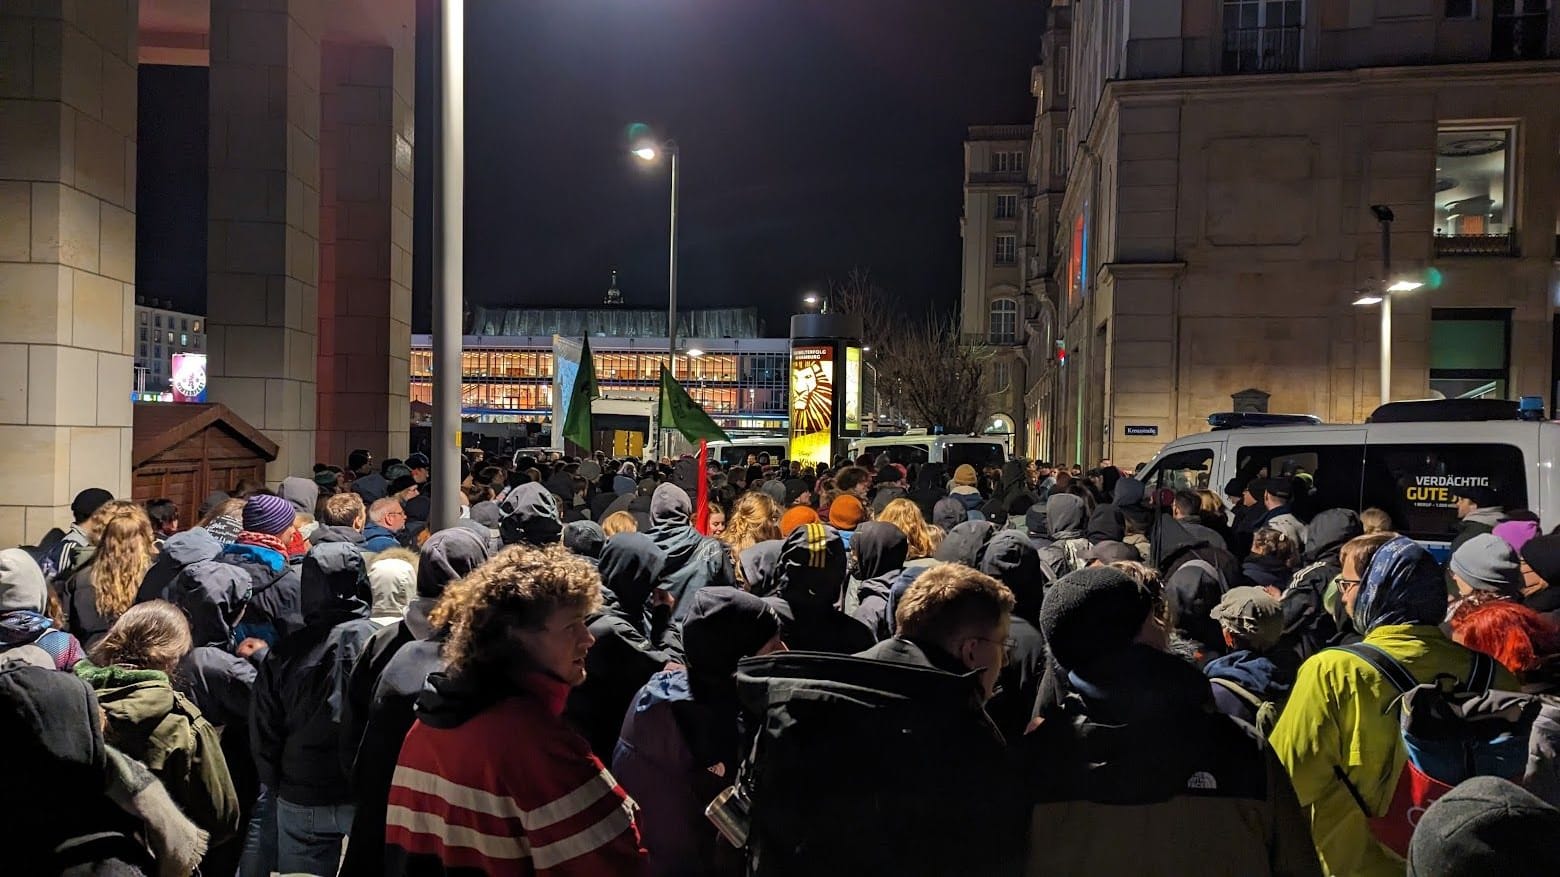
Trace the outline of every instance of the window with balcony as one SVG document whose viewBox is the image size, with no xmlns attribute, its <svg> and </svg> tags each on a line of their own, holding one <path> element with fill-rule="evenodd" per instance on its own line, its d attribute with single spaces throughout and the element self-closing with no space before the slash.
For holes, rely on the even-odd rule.
<svg viewBox="0 0 1560 877">
<path fill-rule="evenodd" d="M 997 195 L 995 201 L 995 219 L 1014 219 L 1017 215 L 1018 195 Z"/>
<path fill-rule="evenodd" d="M 1446 125 L 1437 134 L 1435 189 L 1435 240 L 1437 256 L 1515 256 L 1514 163 L 1512 150 L 1515 131 L 1511 128 L 1472 128 Z"/>
<path fill-rule="evenodd" d="M 1016 235 L 1007 234 L 995 236 L 995 246 L 994 261 L 997 266 L 1008 266 L 1016 263 Z"/>
<path fill-rule="evenodd" d="M 988 339 L 991 344 L 1009 345 L 1017 342 L 1017 302 L 1012 299 L 997 299 L 990 304 Z"/>
<path fill-rule="evenodd" d="M 1023 151 L 1003 151 L 994 151 L 991 155 L 990 167 L 993 173 L 1013 173 L 1022 172 L 1024 168 Z"/>
<path fill-rule="evenodd" d="M 1304 0 L 1223 0 L 1223 71 L 1231 74 L 1297 71 L 1301 69 L 1304 20 Z"/>
</svg>

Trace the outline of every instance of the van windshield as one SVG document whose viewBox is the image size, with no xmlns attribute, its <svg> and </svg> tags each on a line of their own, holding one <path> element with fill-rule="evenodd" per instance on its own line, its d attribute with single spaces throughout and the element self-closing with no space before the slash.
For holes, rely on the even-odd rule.
<svg viewBox="0 0 1560 877">
<path fill-rule="evenodd" d="M 961 464 L 970 464 L 978 470 L 985 466 L 1000 466 L 1005 462 L 1004 457 L 1003 446 L 998 443 L 962 442 L 943 446 L 944 466 L 950 471 Z"/>
</svg>

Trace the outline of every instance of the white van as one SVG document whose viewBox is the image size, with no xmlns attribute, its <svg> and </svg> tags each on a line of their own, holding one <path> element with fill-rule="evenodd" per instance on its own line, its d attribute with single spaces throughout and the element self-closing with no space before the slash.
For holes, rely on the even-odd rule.
<svg viewBox="0 0 1560 877">
<path fill-rule="evenodd" d="M 903 435 L 853 439 L 848 444 L 849 457 L 854 460 L 864 453 L 871 453 L 874 457 L 886 453 L 890 461 L 907 466 L 939 461 L 950 471 L 959 465 L 969 463 L 978 469 L 985 466 L 1001 466 L 1011 455 L 1011 435 L 952 436 L 911 432 Z"/>
<path fill-rule="evenodd" d="M 749 454 L 757 455 L 767 453 L 774 464 L 787 457 L 788 442 L 784 436 L 756 436 L 739 438 L 728 441 L 712 441 L 707 444 L 709 460 L 717 460 L 724 466 L 745 466 Z"/>
<path fill-rule="evenodd" d="M 1209 418 L 1215 431 L 1170 441 L 1138 475 L 1154 490 L 1209 489 L 1222 496 L 1228 483 L 1243 485 L 1265 473 L 1267 477 L 1310 476 L 1313 494 L 1295 500 L 1295 512 L 1304 519 L 1325 508 L 1381 508 L 1390 514 L 1398 531 L 1424 544 L 1443 561 L 1458 524 L 1452 494 L 1456 486 L 1492 487 L 1507 510 L 1528 509 L 1539 515 L 1544 533 L 1560 523 L 1560 484 L 1554 467 L 1560 443 L 1560 423 L 1516 419 L 1516 402 L 1474 408 L 1431 401 L 1383 405 L 1362 425 L 1321 425 L 1313 419 L 1284 415 L 1217 414 Z M 1466 415 L 1460 420 L 1442 419 L 1452 414 Z"/>
</svg>

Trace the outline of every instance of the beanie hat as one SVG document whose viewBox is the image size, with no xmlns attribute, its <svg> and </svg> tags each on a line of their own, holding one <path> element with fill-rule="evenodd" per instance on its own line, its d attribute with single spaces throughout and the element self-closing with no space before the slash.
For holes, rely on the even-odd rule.
<svg viewBox="0 0 1560 877">
<path fill-rule="evenodd" d="M 1520 877 L 1560 873 L 1560 847 L 1554 840 L 1560 833 L 1560 811 L 1542 799 L 1508 780 L 1482 775 L 1461 783 L 1426 809 L 1417 826 L 1409 846 L 1407 872 L 1410 877 L 1483 877 L 1489 875 Z"/>
<path fill-rule="evenodd" d="M 1153 598 L 1134 579 L 1116 568 L 1102 566 L 1085 568 L 1062 577 L 1047 590 L 1040 616 L 1040 627 L 1053 657 L 1067 670 L 1077 672 L 1099 659 L 1124 650 L 1133 642 L 1153 608 Z"/>
<path fill-rule="evenodd" d="M 1516 552 L 1520 553 L 1527 542 L 1539 535 L 1540 531 L 1538 521 L 1511 520 L 1495 525 L 1493 533 L 1508 543 Z"/>
<path fill-rule="evenodd" d="M 337 472 L 331 469 L 327 469 L 313 474 L 313 481 L 318 487 L 325 488 L 333 488 L 337 485 L 338 476 Z"/>
<path fill-rule="evenodd" d="M 818 513 L 809 506 L 795 506 L 788 509 L 781 517 L 779 527 L 782 538 L 788 537 L 792 532 L 808 524 L 820 521 Z"/>
<path fill-rule="evenodd" d="M 958 485 L 974 487 L 977 484 L 978 478 L 976 471 L 970 464 L 961 464 L 955 470 L 952 481 Z"/>
<path fill-rule="evenodd" d="M 1278 643 L 1283 631 L 1284 621 L 1279 601 L 1264 588 L 1247 586 L 1233 588 L 1224 593 L 1219 603 L 1211 612 L 1211 618 L 1219 622 L 1224 629 L 1245 639 L 1258 651 L 1265 651 Z"/>
<path fill-rule="evenodd" d="M 844 494 L 834 499 L 829 510 L 829 523 L 837 529 L 846 530 L 851 530 L 867 519 L 866 509 L 859 499 L 850 494 Z"/>
<path fill-rule="evenodd" d="M 254 494 L 247 499 L 243 508 L 242 523 L 245 531 L 274 535 L 278 535 L 292 527 L 295 519 L 295 509 L 289 501 L 279 496 L 268 494 Z"/>
<path fill-rule="evenodd" d="M 71 511 L 76 522 L 83 522 L 104 505 L 113 500 L 113 495 L 109 491 L 99 488 L 89 488 L 78 493 L 71 503 Z"/>
<path fill-rule="evenodd" d="M 785 492 L 784 506 L 788 507 L 796 504 L 803 495 L 810 493 L 810 487 L 807 481 L 799 478 L 793 478 L 784 482 Z"/>
<path fill-rule="evenodd" d="M 1560 534 L 1547 534 L 1535 537 L 1527 542 L 1520 550 L 1521 557 L 1545 583 L 1560 587 Z"/>
<path fill-rule="evenodd" d="M 1452 488 L 1450 494 L 1453 499 L 1465 498 L 1473 502 L 1476 507 L 1484 508 L 1497 506 L 1500 502 L 1498 493 L 1493 487 L 1484 485 L 1466 485 Z"/>
<path fill-rule="evenodd" d="M 1508 597 L 1520 597 L 1524 583 L 1517 554 L 1507 542 L 1491 533 L 1481 533 L 1468 540 L 1453 553 L 1449 565 L 1451 572 L 1466 585 L 1478 590 L 1498 592 Z"/>
</svg>

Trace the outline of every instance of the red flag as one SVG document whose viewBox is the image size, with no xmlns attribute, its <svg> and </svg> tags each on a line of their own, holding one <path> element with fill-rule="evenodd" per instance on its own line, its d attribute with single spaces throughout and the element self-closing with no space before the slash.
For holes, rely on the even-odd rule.
<svg viewBox="0 0 1560 877">
<path fill-rule="evenodd" d="M 705 535 L 709 535 L 709 515 L 707 453 L 707 441 L 701 438 L 697 458 L 698 474 L 697 472 L 696 511 L 695 525 L 698 532 Z"/>
</svg>

